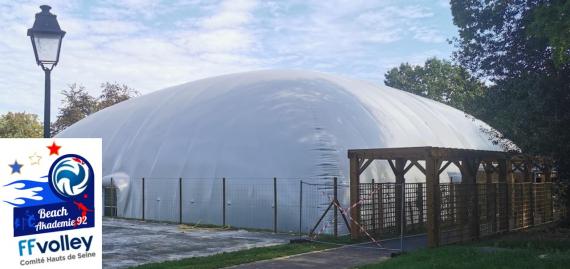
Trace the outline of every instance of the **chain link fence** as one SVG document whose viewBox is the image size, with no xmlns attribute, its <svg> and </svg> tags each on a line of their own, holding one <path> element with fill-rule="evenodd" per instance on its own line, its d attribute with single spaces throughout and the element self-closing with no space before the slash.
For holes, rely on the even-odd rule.
<svg viewBox="0 0 570 269">
<path fill-rule="evenodd" d="M 136 195 L 129 195 L 129 192 L 122 193 L 112 178 L 110 185 L 103 188 L 105 216 L 196 225 L 213 225 L 227 227 L 258 229 L 279 232 L 306 234 L 314 228 L 322 233 L 332 233 L 334 212 L 327 213 L 322 223 L 314 227 L 316 223 L 333 199 L 333 178 L 327 179 L 262 178 L 203 178 L 199 179 L 185 178 L 139 178 L 129 181 L 130 191 L 141 193 Z M 340 180 L 337 184 L 338 201 L 346 207 L 349 200 L 349 185 Z M 338 222 L 338 229 L 341 234 L 347 233 L 347 226 Z M 124 204 L 119 203 L 123 195 Z"/>
</svg>

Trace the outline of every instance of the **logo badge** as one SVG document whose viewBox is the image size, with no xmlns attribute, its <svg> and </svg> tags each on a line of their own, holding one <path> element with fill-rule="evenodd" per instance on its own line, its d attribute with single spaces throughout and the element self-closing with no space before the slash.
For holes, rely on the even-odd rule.
<svg viewBox="0 0 570 269">
<path fill-rule="evenodd" d="M 93 181 L 93 171 L 91 166 L 87 160 L 81 156 L 74 154 L 70 154 L 59 157 L 51 166 L 48 177 L 50 182 L 50 186 L 54 192 L 61 198 L 66 200 L 71 199 L 75 199 L 75 197 L 81 195 L 87 190 L 89 183 Z"/>
</svg>

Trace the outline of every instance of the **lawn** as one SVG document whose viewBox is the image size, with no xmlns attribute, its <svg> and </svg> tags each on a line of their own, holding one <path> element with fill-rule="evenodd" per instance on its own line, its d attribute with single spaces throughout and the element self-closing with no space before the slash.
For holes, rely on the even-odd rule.
<svg viewBox="0 0 570 269">
<path fill-rule="evenodd" d="M 142 269 L 160 269 L 165 268 L 180 269 L 187 268 L 206 269 L 219 268 L 246 263 L 262 260 L 270 259 L 308 252 L 327 249 L 336 246 L 331 244 L 311 243 L 297 243 L 293 244 L 287 244 L 268 247 L 253 248 L 251 249 L 227 253 L 216 254 L 211 256 L 188 258 L 175 261 L 171 261 L 141 265 L 133 268 Z"/>
<path fill-rule="evenodd" d="M 402 255 L 384 262 L 358 267 L 363 269 L 384 268 L 478 268 L 570 268 L 570 229 L 564 228 L 538 230 L 514 233 L 493 239 L 462 245 L 454 245 L 431 249 L 426 249 Z"/>
</svg>

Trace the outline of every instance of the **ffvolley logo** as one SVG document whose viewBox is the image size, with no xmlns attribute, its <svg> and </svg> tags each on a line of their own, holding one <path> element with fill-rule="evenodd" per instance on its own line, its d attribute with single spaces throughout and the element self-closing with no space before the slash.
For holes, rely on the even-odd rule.
<svg viewBox="0 0 570 269">
<path fill-rule="evenodd" d="M 0 182 L 0 258 L 3 262 L 1 268 L 14 268 L 31 266 L 45 268 L 101 268 L 101 228 L 102 216 L 97 214 L 101 200 L 101 139 L 0 139 Z"/>
<path fill-rule="evenodd" d="M 56 159 L 51 165 L 47 178 L 47 182 L 41 186 L 43 193 L 38 195 L 42 202 L 33 199 L 33 206 L 26 206 L 26 202 L 22 205 L 14 207 L 14 236 L 21 236 L 74 229 L 94 227 L 95 222 L 94 217 L 94 174 L 91 166 L 87 159 L 77 154 L 66 154 Z M 37 188 L 37 184 L 30 184 L 29 189 Z"/>
</svg>

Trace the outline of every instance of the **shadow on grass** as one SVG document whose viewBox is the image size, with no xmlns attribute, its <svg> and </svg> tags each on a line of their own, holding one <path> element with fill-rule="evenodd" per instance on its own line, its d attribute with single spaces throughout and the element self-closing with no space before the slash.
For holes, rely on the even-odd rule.
<svg viewBox="0 0 570 269">
<path fill-rule="evenodd" d="M 397 257 L 384 262 L 358 267 L 367 269 L 376 268 L 473 268 L 570 268 L 570 229 L 551 228 L 551 229 L 523 231 L 488 240 L 462 245 L 451 245 L 438 248 L 421 250 Z"/>
</svg>

